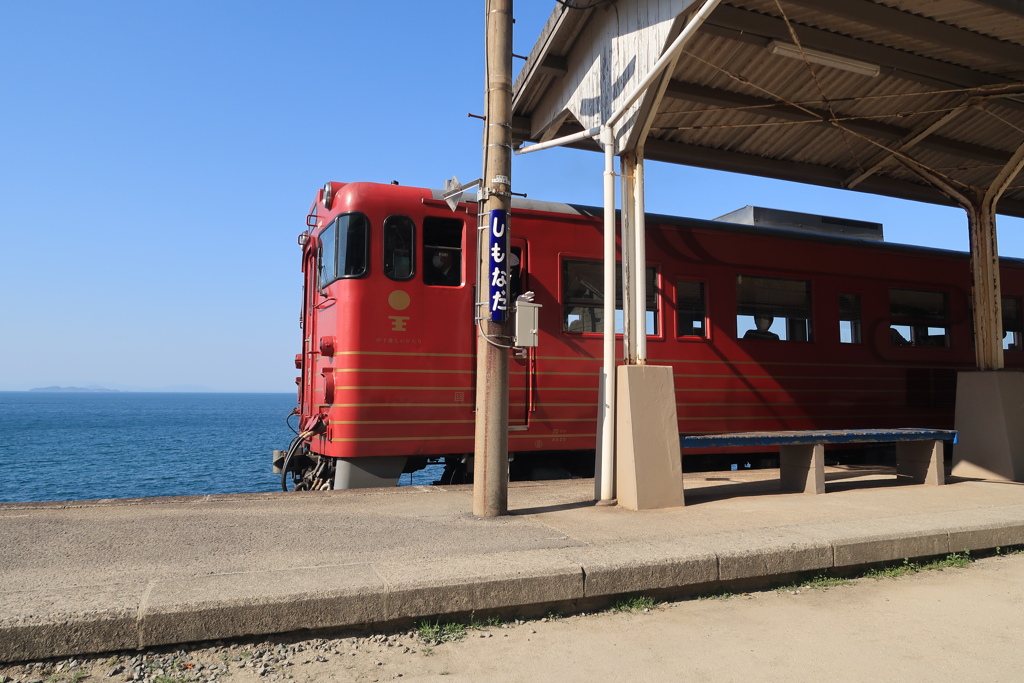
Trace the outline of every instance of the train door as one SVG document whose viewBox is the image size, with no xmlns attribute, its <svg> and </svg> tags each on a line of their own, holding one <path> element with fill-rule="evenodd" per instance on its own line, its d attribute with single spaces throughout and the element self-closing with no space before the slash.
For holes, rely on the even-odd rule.
<svg viewBox="0 0 1024 683">
<path fill-rule="evenodd" d="M 535 349 L 531 348 L 517 351 L 510 351 L 509 372 L 509 414 L 508 421 L 510 430 L 524 430 L 528 428 L 529 416 L 534 378 L 535 362 Z M 515 301 L 516 297 L 528 290 L 528 256 L 526 240 L 521 238 L 510 238 L 510 245 L 510 300 Z"/>
<path fill-rule="evenodd" d="M 319 277 L 321 253 L 324 247 L 321 237 L 310 236 L 304 248 L 303 261 L 303 299 L 301 315 L 302 345 L 302 354 L 296 357 L 296 364 L 301 371 L 299 382 L 300 420 L 304 421 L 307 417 L 318 414 L 316 390 L 317 362 L 320 354 L 317 327 L 317 309 L 320 304 Z M 332 243 L 328 248 L 334 248 Z"/>
</svg>

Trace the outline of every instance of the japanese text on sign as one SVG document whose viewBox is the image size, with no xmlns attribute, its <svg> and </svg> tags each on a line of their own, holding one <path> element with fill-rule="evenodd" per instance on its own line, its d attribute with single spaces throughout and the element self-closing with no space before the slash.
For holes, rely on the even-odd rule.
<svg viewBox="0 0 1024 683">
<path fill-rule="evenodd" d="M 508 285 L 507 232 L 508 216 L 506 211 L 499 209 L 490 211 L 489 234 L 489 306 L 490 320 L 497 322 L 504 322 L 507 317 L 509 290 Z"/>
</svg>

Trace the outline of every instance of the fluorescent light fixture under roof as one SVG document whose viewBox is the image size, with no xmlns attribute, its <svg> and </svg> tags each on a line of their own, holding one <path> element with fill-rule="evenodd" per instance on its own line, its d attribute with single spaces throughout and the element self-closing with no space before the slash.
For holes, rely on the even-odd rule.
<svg viewBox="0 0 1024 683">
<path fill-rule="evenodd" d="M 773 54 L 803 61 L 804 57 L 809 62 L 858 74 L 873 77 L 878 76 L 880 72 L 880 67 L 866 62 L 806 48 L 801 49 L 792 44 L 773 40 L 768 45 L 769 51 Z"/>
</svg>

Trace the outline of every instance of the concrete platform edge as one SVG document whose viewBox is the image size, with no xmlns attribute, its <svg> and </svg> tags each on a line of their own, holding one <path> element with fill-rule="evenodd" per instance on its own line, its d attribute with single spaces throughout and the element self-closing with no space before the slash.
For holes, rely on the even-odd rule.
<svg viewBox="0 0 1024 683">
<path fill-rule="evenodd" d="M 234 574 L 184 582 L 158 582 L 139 599 L 137 615 L 88 612 L 33 624 L 11 619 L 0 620 L 0 660 L 5 662 L 133 649 L 190 642 L 285 633 L 310 629 L 367 628 L 400 620 L 577 601 L 583 598 L 686 588 L 790 574 L 971 550 L 976 551 L 1024 543 L 1024 522 L 1017 520 L 1006 523 L 982 522 L 947 531 L 921 528 L 863 538 L 770 541 L 762 546 L 716 552 L 699 549 L 682 553 L 671 548 L 593 548 L 530 551 L 519 557 L 468 556 L 444 573 L 436 563 L 411 563 L 402 567 L 361 565 L 250 573 L 243 582 Z M 463 572 L 471 563 L 479 568 L 474 572 Z"/>
</svg>

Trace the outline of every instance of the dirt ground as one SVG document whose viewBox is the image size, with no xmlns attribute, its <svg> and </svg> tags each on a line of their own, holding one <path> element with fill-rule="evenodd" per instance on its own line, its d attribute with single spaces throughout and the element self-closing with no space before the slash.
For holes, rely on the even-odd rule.
<svg viewBox="0 0 1024 683">
<path fill-rule="evenodd" d="M 589 681 L 620 680 L 667 681 L 810 681 L 917 680 L 1024 681 L 1024 553 L 983 558 L 965 567 L 926 571 L 897 578 L 860 578 L 851 584 L 825 588 L 793 588 L 661 604 L 647 611 L 605 612 L 468 629 L 461 640 L 427 646 L 414 632 L 331 639 L 283 639 L 252 643 L 224 643 L 203 648 L 147 653 L 123 653 L 111 657 L 55 661 L 0 667 L 0 682 L 93 680 L 200 681 L 251 683 L 271 681 L 445 681 Z"/>
</svg>

